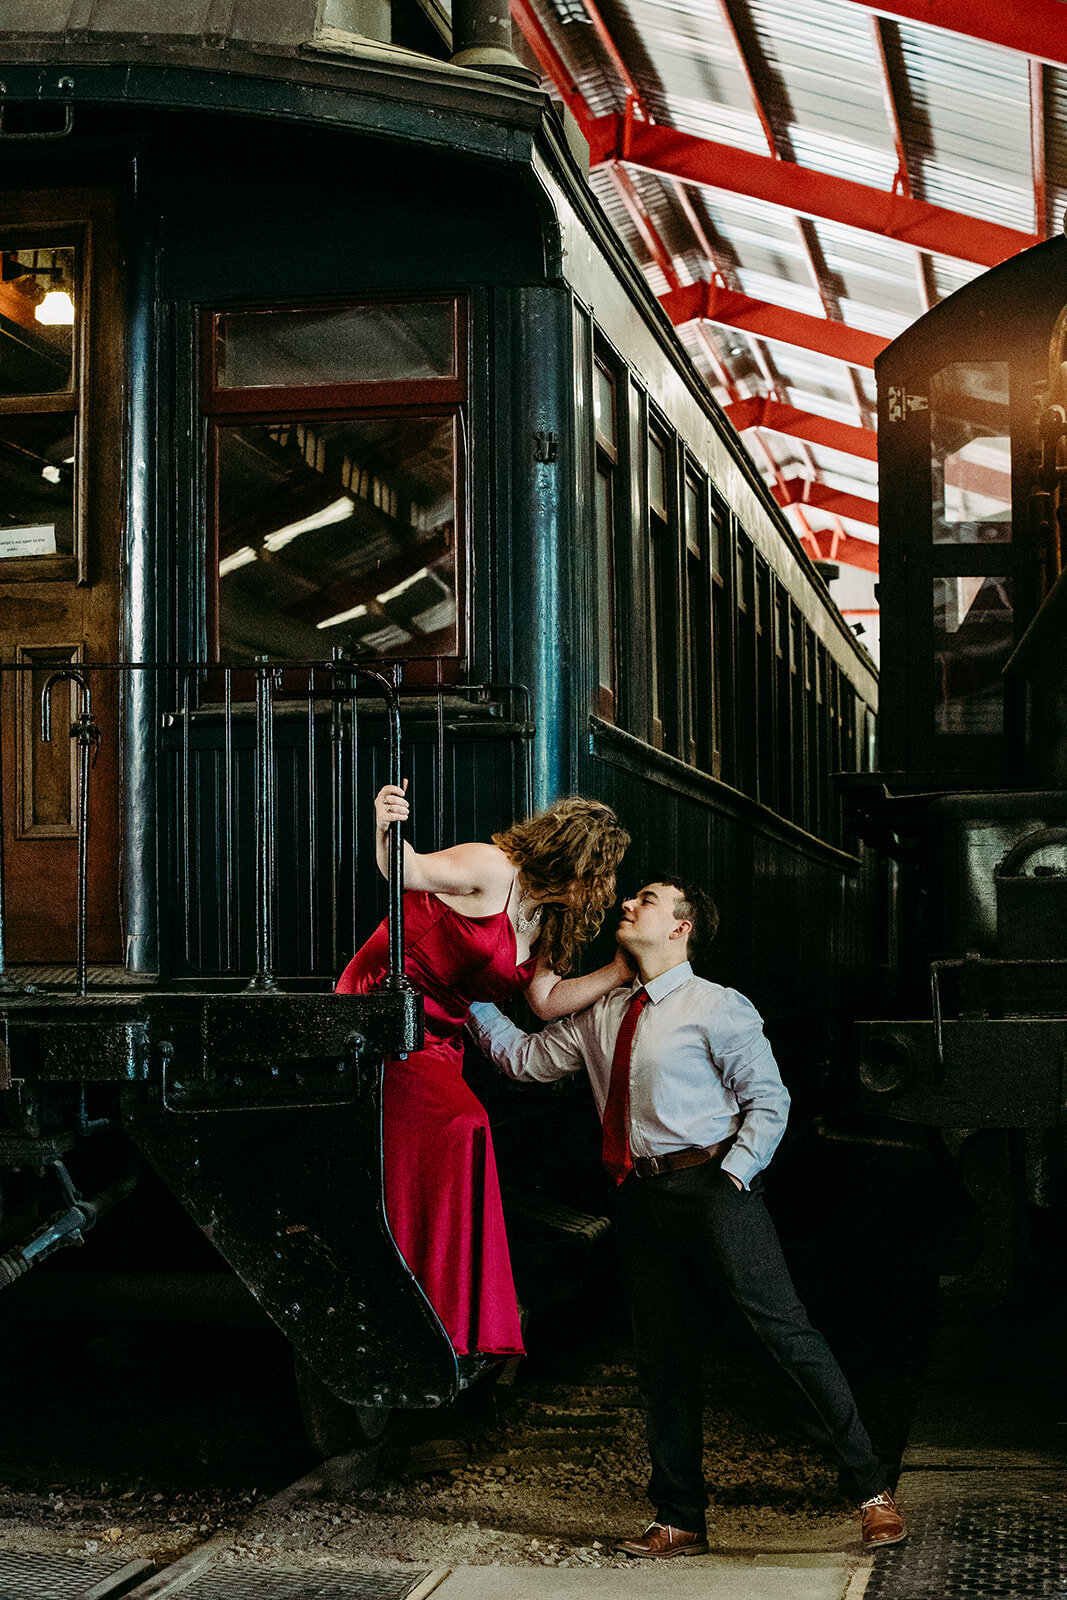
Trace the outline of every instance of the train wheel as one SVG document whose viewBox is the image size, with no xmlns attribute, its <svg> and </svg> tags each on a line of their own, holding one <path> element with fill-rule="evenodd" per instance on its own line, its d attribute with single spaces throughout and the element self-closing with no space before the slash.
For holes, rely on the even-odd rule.
<svg viewBox="0 0 1067 1600">
<path fill-rule="evenodd" d="M 382 1441 L 392 1416 L 392 1407 L 347 1403 L 336 1396 L 300 1356 L 295 1356 L 295 1373 L 301 1416 L 306 1434 L 317 1451 L 324 1457 L 373 1447 Z"/>
</svg>

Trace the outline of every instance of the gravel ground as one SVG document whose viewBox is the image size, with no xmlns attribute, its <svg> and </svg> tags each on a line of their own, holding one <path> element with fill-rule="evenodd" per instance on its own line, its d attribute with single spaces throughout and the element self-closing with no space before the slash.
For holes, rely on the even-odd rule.
<svg viewBox="0 0 1067 1600">
<path fill-rule="evenodd" d="M 318 1567 L 479 1564 L 634 1567 L 612 1552 L 613 1539 L 642 1529 L 648 1518 L 642 1420 L 610 1258 L 581 1299 L 546 1307 L 527 1329 L 528 1354 L 509 1383 L 478 1384 L 449 1410 L 399 1415 L 371 1471 L 347 1490 L 257 1510 L 317 1465 L 299 1418 L 289 1347 L 268 1325 L 183 1323 L 78 1317 L 69 1298 L 81 1260 L 47 1262 L 40 1274 L 73 1270 L 44 1319 L 9 1313 L 20 1286 L 4 1293 L 0 1319 L 0 1547 L 15 1550 L 173 1559 L 216 1534 L 234 1530 L 228 1560 Z M 853 1511 L 838 1498 L 832 1472 L 805 1447 L 768 1372 L 737 1325 L 709 1303 L 706 1439 L 713 1547 L 723 1553 L 843 1550 L 857 1539 Z M 900 1459 L 933 1312 L 903 1253 L 878 1272 L 855 1272 L 856 1242 L 824 1233 L 809 1247 L 798 1237 L 791 1254 L 800 1295 L 842 1362 L 869 1427 L 887 1460 Z"/>
<path fill-rule="evenodd" d="M 237 1530 L 224 1558 L 242 1563 L 373 1568 L 379 1565 L 631 1566 L 610 1548 L 613 1538 L 642 1529 L 647 1519 L 642 1417 L 625 1347 L 557 1350 L 520 1365 L 512 1385 L 479 1385 L 448 1411 L 408 1413 L 398 1419 L 379 1453 L 373 1482 L 275 1508 L 256 1508 L 315 1464 L 300 1431 L 285 1350 L 269 1335 L 188 1329 L 79 1334 L 7 1341 L 0 1384 L 0 1546 L 27 1551 L 173 1559 L 219 1531 Z M 720 1330 L 720 1356 L 708 1377 L 706 1427 L 713 1547 L 721 1553 L 840 1550 L 856 1540 L 855 1518 L 837 1495 L 832 1472 L 790 1430 L 762 1369 L 728 1331 Z"/>
</svg>

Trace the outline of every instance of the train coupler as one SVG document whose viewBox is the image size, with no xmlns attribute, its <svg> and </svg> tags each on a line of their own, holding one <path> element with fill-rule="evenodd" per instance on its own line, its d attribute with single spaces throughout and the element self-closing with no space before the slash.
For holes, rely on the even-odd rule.
<svg viewBox="0 0 1067 1600">
<path fill-rule="evenodd" d="M 66 1209 L 58 1212 L 33 1232 L 23 1244 L 14 1247 L 0 1257 L 0 1289 L 8 1287 L 57 1250 L 66 1246 L 81 1247 L 85 1242 L 85 1234 L 103 1214 L 110 1210 L 131 1192 L 136 1182 L 134 1178 L 123 1180 L 92 1200 L 85 1200 L 77 1192 L 63 1163 L 58 1160 L 51 1165 L 69 1203 Z"/>
</svg>

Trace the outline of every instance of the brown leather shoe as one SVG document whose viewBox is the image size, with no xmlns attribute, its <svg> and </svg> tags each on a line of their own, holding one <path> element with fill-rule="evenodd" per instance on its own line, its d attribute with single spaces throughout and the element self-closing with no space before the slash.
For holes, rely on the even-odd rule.
<svg viewBox="0 0 1067 1600">
<path fill-rule="evenodd" d="M 662 1559 L 707 1553 L 709 1548 L 705 1534 L 688 1531 L 654 1521 L 640 1538 L 620 1541 L 615 1545 L 618 1551 L 637 1558 Z"/>
<path fill-rule="evenodd" d="M 862 1543 L 865 1549 L 897 1544 L 906 1540 L 907 1536 L 905 1525 L 891 1494 L 886 1490 L 862 1503 L 860 1508 Z"/>
</svg>

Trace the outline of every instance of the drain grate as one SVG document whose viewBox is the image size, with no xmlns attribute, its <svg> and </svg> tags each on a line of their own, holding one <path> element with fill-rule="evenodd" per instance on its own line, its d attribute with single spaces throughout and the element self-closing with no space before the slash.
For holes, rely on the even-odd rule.
<svg viewBox="0 0 1067 1600">
<path fill-rule="evenodd" d="M 396 1571 L 312 1573 L 300 1570 L 257 1567 L 250 1568 L 230 1566 L 212 1568 L 182 1592 L 182 1600 L 405 1600 L 427 1577 L 427 1571 L 401 1572 Z"/>
<path fill-rule="evenodd" d="M 1005 1472 L 1001 1474 L 966 1474 L 922 1475 L 934 1492 L 915 1497 L 919 1507 L 908 1515 L 910 1537 L 907 1544 L 879 1553 L 865 1592 L 865 1600 L 1066 1600 L 1067 1600 L 1067 1497 L 1059 1474 Z M 907 1478 L 900 1485 L 900 1499 L 907 1509 Z"/>
<path fill-rule="evenodd" d="M 105 1579 L 116 1574 L 128 1565 L 127 1557 L 93 1558 L 0 1551 L 0 1600 L 76 1600 L 97 1585 L 106 1592 Z"/>
</svg>

